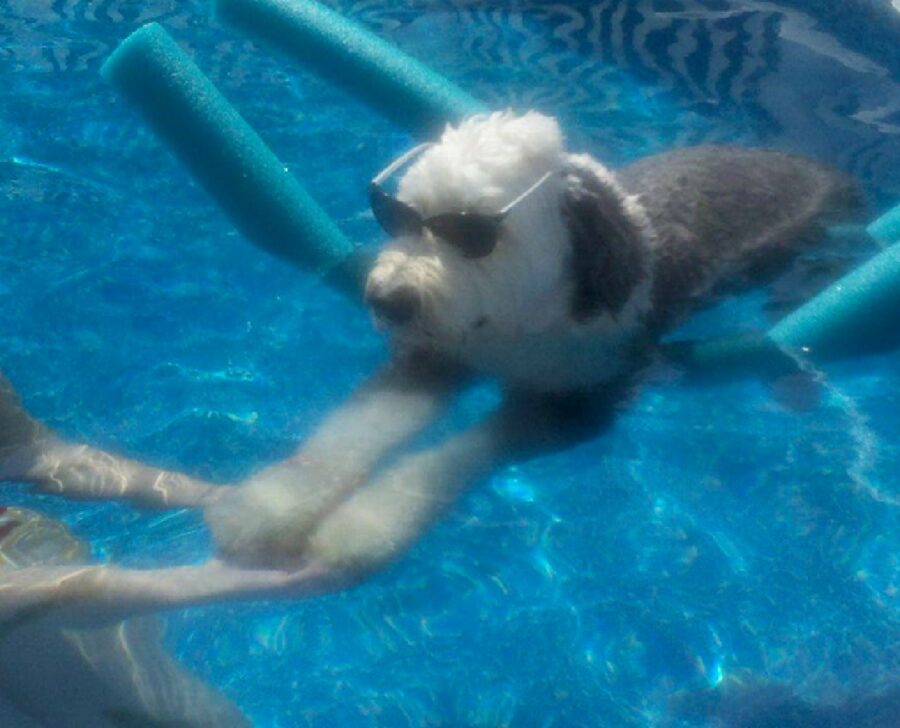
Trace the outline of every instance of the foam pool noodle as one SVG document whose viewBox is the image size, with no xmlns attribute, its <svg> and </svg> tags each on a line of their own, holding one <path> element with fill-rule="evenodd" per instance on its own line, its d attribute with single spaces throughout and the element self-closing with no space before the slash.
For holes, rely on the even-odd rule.
<svg viewBox="0 0 900 728">
<path fill-rule="evenodd" d="M 363 273 L 365 253 L 357 250 L 243 118 L 159 25 L 151 22 L 125 39 L 102 67 L 101 74 L 138 108 L 143 116 L 248 239 L 260 247 L 304 269 L 328 276 L 331 283 L 358 297 Z"/>
<path fill-rule="evenodd" d="M 449 122 L 456 122 L 466 116 L 487 110 L 483 104 L 448 80 L 368 30 L 313 0 L 215 0 L 215 14 L 224 22 L 276 48 L 372 107 L 402 128 L 419 137 L 432 138 Z"/>
<path fill-rule="evenodd" d="M 900 242 L 900 205 L 897 205 L 868 226 L 867 230 L 870 235 L 877 240 L 885 244 L 895 243 Z"/>
<path fill-rule="evenodd" d="M 869 225 L 867 231 L 874 239 L 889 247 L 834 283 L 784 318 L 765 333 L 684 345 L 670 344 L 667 352 L 688 370 L 705 374 L 727 375 L 737 370 L 777 373 L 789 367 L 784 357 L 798 354 L 819 362 L 859 355 L 885 353 L 900 347 L 900 205 Z"/>
</svg>

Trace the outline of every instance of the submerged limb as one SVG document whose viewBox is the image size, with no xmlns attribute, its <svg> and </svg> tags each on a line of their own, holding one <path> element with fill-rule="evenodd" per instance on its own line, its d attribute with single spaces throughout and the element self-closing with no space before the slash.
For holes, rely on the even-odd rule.
<svg viewBox="0 0 900 728">
<path fill-rule="evenodd" d="M 83 445 L 73 445 L 54 439 L 43 446 L 37 454 L 33 464 L 21 477 L 42 492 L 80 500 L 129 500 L 143 507 L 168 508 L 201 507 L 215 497 L 219 487 L 177 472 L 160 469 Z"/>
<path fill-rule="evenodd" d="M 371 471 L 387 454 L 411 440 L 441 415 L 452 392 L 461 381 L 459 369 L 423 356 L 396 363 L 373 378 L 345 404 L 329 415 L 294 456 L 261 471 L 236 488 L 222 489 L 221 495 L 206 510 L 205 515 L 221 553 L 236 562 L 267 565 L 292 563 L 302 556 L 306 546 L 306 537 L 319 521 L 366 481 Z"/>
<path fill-rule="evenodd" d="M 49 620 L 64 627 L 92 627 L 158 611 L 227 601 L 272 598 L 301 598 L 335 590 L 342 582 L 313 564 L 294 571 L 243 569 L 214 559 L 200 565 L 158 569 L 127 569 L 94 565 L 43 567 L 39 566 L 0 571 L 0 631 L 17 628 L 38 620 Z"/>
<path fill-rule="evenodd" d="M 21 476 L 30 468 L 42 446 L 52 438 L 52 432 L 29 414 L 24 408 L 17 393 L 9 381 L 0 372 L 0 479 L 10 480 Z"/>
<path fill-rule="evenodd" d="M 12 385 L 0 374 L 0 479 L 24 481 L 43 492 L 81 500 L 130 500 L 147 507 L 168 508 L 195 507 L 205 505 L 217 490 L 215 486 L 183 474 L 157 468 L 86 446 L 66 443 L 26 411 Z"/>
<path fill-rule="evenodd" d="M 511 395 L 496 412 L 479 425 L 450 438 L 435 448 L 408 455 L 344 501 L 326 517 L 310 536 L 306 557 L 329 573 L 341 575 L 343 579 L 356 581 L 381 568 L 404 552 L 472 486 L 506 464 L 571 446 L 600 432 L 610 425 L 617 407 L 631 391 L 624 384 L 596 393 L 559 397 L 532 395 Z"/>
<path fill-rule="evenodd" d="M 310 536 L 306 553 L 307 558 L 330 573 L 338 574 L 350 581 L 357 581 L 384 566 L 407 550 L 429 526 L 445 513 L 468 486 L 486 476 L 505 460 L 503 454 L 495 450 L 496 440 L 489 426 L 482 426 L 451 438 L 436 448 L 407 456 L 367 485 L 359 489 L 326 516 Z"/>
<path fill-rule="evenodd" d="M 33 567 L 83 567 L 90 558 L 90 546 L 72 534 L 62 523 L 33 511 L 14 507 L 0 510 L 0 679 L 4 698 L 36 722 L 0 718 L 0 725 L 85 726 L 215 726 L 219 728 L 249 728 L 250 723 L 231 701 L 180 664 L 164 649 L 162 624 L 154 616 L 114 623 L 105 628 L 69 629 L 53 622 L 55 605 L 61 600 L 53 588 L 41 588 L 34 571 L 19 590 L 2 579 L 11 570 Z M 63 676 L 62 682 L 48 679 L 48 675 Z M 121 716 L 121 723 L 112 716 Z"/>
</svg>

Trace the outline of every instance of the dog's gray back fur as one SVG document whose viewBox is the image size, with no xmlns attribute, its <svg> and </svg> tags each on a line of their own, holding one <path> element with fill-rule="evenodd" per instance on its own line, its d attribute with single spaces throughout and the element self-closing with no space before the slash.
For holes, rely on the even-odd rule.
<svg viewBox="0 0 900 728">
<path fill-rule="evenodd" d="M 737 289 L 785 266 L 800 249 L 824 236 L 823 223 L 851 217 L 862 206 L 855 186 L 848 178 L 813 161 L 779 152 L 729 147 L 699 146 L 645 158 L 616 172 L 618 180 L 628 193 L 638 195 L 655 231 L 653 323 L 662 327 L 697 303 L 699 298 L 722 288 Z"/>
</svg>

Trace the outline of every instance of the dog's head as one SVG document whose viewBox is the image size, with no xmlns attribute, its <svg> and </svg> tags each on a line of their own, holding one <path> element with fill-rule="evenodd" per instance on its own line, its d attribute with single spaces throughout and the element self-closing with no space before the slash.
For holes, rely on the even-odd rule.
<svg viewBox="0 0 900 728">
<path fill-rule="evenodd" d="M 421 152 L 401 179 L 395 196 L 414 223 L 385 245 L 368 277 L 365 296 L 378 322 L 391 330 L 397 345 L 433 349 L 465 361 L 480 342 L 567 331 L 574 327 L 615 326 L 632 319 L 647 300 L 646 228 L 638 203 L 623 192 L 607 169 L 589 157 L 566 155 L 557 121 L 534 112 L 518 115 L 506 112 L 470 118 L 456 127 L 448 127 L 437 143 Z M 474 245 L 461 238 L 469 227 L 480 240 Z M 483 229 L 493 219 L 496 229 Z"/>
</svg>

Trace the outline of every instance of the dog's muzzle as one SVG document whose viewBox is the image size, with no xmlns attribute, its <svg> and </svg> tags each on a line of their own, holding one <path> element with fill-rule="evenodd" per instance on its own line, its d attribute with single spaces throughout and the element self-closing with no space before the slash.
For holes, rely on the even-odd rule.
<svg viewBox="0 0 900 728">
<path fill-rule="evenodd" d="M 418 316 L 421 306 L 421 300 L 419 294 L 412 286 L 404 285 L 389 287 L 369 284 L 366 289 L 365 296 L 365 301 L 379 321 L 392 326 L 402 326 L 413 322 Z"/>
</svg>

